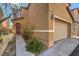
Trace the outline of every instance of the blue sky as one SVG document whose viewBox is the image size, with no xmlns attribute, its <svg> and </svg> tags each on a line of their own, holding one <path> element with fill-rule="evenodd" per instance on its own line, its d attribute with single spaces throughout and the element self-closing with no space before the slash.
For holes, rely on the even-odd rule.
<svg viewBox="0 0 79 59">
<path fill-rule="evenodd" d="M 79 3 L 71 3 L 71 9 L 78 8 L 79 8 Z"/>
</svg>

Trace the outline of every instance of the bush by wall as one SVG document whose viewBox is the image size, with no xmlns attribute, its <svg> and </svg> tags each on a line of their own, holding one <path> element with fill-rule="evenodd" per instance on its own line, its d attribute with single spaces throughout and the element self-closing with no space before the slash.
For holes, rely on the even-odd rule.
<svg viewBox="0 0 79 59">
<path fill-rule="evenodd" d="M 34 38 L 36 37 L 32 38 L 32 40 L 28 43 L 26 47 L 27 51 L 29 51 L 33 53 L 37 53 L 41 52 L 43 48 L 43 44 L 39 41 L 37 39 L 39 38 Z"/>
<path fill-rule="evenodd" d="M 22 34 L 23 37 L 26 42 L 32 39 L 33 33 L 33 32 L 29 30 L 31 30 L 34 28 L 28 28 L 27 26 L 26 30 L 25 28 Z"/>
<path fill-rule="evenodd" d="M 32 39 L 32 36 L 33 32 L 27 30 L 25 31 L 24 31 L 22 35 L 24 39 L 26 42 Z"/>
</svg>

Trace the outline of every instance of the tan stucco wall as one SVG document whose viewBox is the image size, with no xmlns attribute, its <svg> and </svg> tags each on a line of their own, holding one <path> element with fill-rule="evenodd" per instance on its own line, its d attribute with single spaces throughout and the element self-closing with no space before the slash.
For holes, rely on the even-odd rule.
<svg viewBox="0 0 79 59">
<path fill-rule="evenodd" d="M 54 14 L 55 15 L 64 19 L 61 19 L 67 22 L 72 23 L 72 20 L 69 14 L 68 13 L 67 8 L 66 10 L 66 6 L 68 6 L 68 4 L 66 3 L 50 3 L 49 6 L 49 10 L 52 10 Z"/>
<path fill-rule="evenodd" d="M 48 28 L 48 4 L 43 3 L 45 4 L 41 3 L 36 3 L 38 4 L 34 3 L 32 4 L 30 5 L 32 6 L 30 6 L 28 11 L 29 15 L 29 24 L 30 22 L 32 26 L 33 24 L 35 28 L 35 30 L 47 30 Z"/>
<path fill-rule="evenodd" d="M 75 23 L 74 27 L 75 29 L 75 36 L 79 36 L 79 23 Z"/>
<path fill-rule="evenodd" d="M 73 27 L 72 25 L 73 32 L 73 36 L 78 36 L 79 34 L 79 22 L 78 24 L 79 20 L 79 12 L 78 11 L 79 9 L 73 9 L 75 10 L 71 10 L 71 12 L 75 22 L 73 22 Z"/>
<path fill-rule="evenodd" d="M 20 23 L 21 25 L 21 31 L 22 33 L 23 29 L 27 28 L 27 26 L 31 26 L 34 27 L 34 30 L 42 30 L 40 31 L 44 30 L 48 30 L 49 28 L 49 27 L 48 23 L 49 25 L 48 20 L 48 4 L 44 4 L 40 3 L 36 4 L 37 3 L 34 3 L 30 5 L 29 9 L 25 10 L 25 9 L 22 10 L 22 14 L 24 17 L 25 18 L 14 22 L 16 25 L 16 23 Z M 39 37 L 37 38 L 41 40 L 39 41 L 42 41 L 47 47 L 48 45 L 48 36 L 49 38 L 48 32 L 34 32 L 34 36 L 37 37 Z"/>
<path fill-rule="evenodd" d="M 18 19 L 15 21 L 14 22 L 14 27 L 15 25 L 16 23 L 20 23 L 21 25 L 21 29 L 20 27 L 21 31 L 21 34 L 26 27 L 27 27 L 28 23 L 27 24 L 28 18 L 28 10 L 24 9 L 22 9 L 22 17 L 23 15 L 24 19 Z M 16 27 L 13 28 L 15 28 L 15 33 L 16 31 Z"/>
<path fill-rule="evenodd" d="M 65 4 L 59 3 L 50 3 L 49 6 L 49 16 L 50 16 L 51 11 L 54 16 L 59 16 L 57 17 L 62 18 L 60 20 L 67 22 L 71 24 L 72 24 L 72 19 L 69 14 L 66 8 L 67 5 L 68 7 L 68 4 L 63 3 Z M 50 33 L 49 31 L 49 47 L 51 47 L 54 43 L 54 37 L 55 31 Z M 49 18 L 49 29 L 51 29 L 55 30 L 55 19 L 52 20 Z M 52 21 L 53 21 L 53 22 L 52 23 Z M 53 24 L 53 25 L 52 26 L 52 24 Z M 61 26 L 61 28 L 62 28 L 62 27 Z M 62 31 L 62 30 L 61 29 L 61 31 Z M 72 36 L 72 33 L 71 34 Z M 61 35 L 61 34 L 60 33 L 60 35 Z M 63 39 L 64 39 L 64 38 L 63 37 Z"/>
<path fill-rule="evenodd" d="M 39 3 L 35 4 L 37 3 L 33 4 L 30 5 L 32 6 L 30 6 L 28 11 L 29 15 L 28 13 L 29 17 L 29 22 L 33 27 L 34 25 L 34 30 L 42 30 L 40 31 L 44 30 L 48 30 L 49 29 L 48 20 L 48 4 Z M 41 39 L 41 41 L 45 43 L 46 46 L 48 46 L 48 31 L 47 33 L 43 32 L 34 32 L 34 36 L 35 36 Z"/>
<path fill-rule="evenodd" d="M 54 18 L 53 20 L 51 20 L 50 15 L 50 10 L 52 10 L 54 14 L 55 15 L 64 19 L 60 19 L 69 23 L 72 23 L 72 20 L 68 13 L 68 11 L 66 9 L 66 4 L 59 4 L 61 3 L 55 4 L 56 3 L 49 4 L 37 3 L 39 4 L 34 3 L 32 4 L 30 6 L 27 10 L 24 9 L 23 8 L 22 13 L 24 17 L 25 18 L 14 22 L 17 23 L 21 23 L 22 27 L 21 25 L 22 32 L 23 30 L 24 29 L 29 25 L 34 27 L 34 30 L 42 30 L 40 31 L 45 30 L 53 30 L 53 32 L 34 32 L 34 36 L 39 38 L 45 45 L 49 47 L 53 46 L 54 42 L 53 36 L 55 32 L 54 33 L 55 28 L 54 30 L 55 24 Z"/>
<path fill-rule="evenodd" d="M 38 38 L 39 42 L 40 41 L 47 47 L 50 45 L 48 43 L 50 42 L 48 41 L 49 39 L 49 33 L 47 32 L 34 32 L 34 36 Z"/>
<path fill-rule="evenodd" d="M 73 31 L 72 29 L 72 35 L 73 33 L 72 37 L 75 36 L 79 36 L 79 23 L 74 23 L 73 21 L 72 27 Z"/>
</svg>

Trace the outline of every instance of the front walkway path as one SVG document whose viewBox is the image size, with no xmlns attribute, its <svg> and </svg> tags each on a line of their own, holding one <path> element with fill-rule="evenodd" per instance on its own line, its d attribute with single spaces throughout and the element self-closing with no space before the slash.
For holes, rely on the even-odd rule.
<svg viewBox="0 0 79 59">
<path fill-rule="evenodd" d="M 52 47 L 41 53 L 40 56 L 67 56 L 71 54 L 71 53 L 76 47 L 79 43 L 79 40 L 77 39 L 66 39 L 56 42 L 56 44 Z"/>
<path fill-rule="evenodd" d="M 21 35 L 16 35 L 16 56 L 33 56 L 33 54 L 27 51 L 26 50 L 25 45 L 26 47 L 26 44 L 24 40 Z"/>
</svg>

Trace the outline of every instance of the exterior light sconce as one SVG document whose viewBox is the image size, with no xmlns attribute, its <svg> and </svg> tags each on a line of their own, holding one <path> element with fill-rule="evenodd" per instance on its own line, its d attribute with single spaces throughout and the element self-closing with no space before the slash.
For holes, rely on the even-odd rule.
<svg viewBox="0 0 79 59">
<path fill-rule="evenodd" d="M 49 13 L 50 14 L 49 17 L 52 21 L 54 19 L 54 15 L 52 10 L 50 10 Z"/>
</svg>

